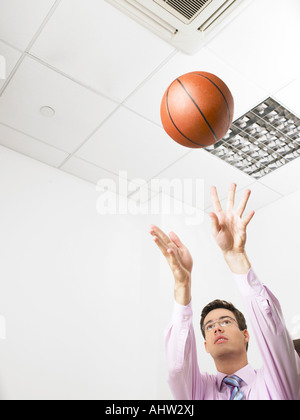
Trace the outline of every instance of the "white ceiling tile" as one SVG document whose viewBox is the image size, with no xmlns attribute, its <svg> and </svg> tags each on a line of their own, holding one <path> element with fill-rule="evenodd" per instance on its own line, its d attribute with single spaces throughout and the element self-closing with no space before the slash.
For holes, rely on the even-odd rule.
<svg viewBox="0 0 300 420">
<path fill-rule="evenodd" d="M 208 47 L 217 55 L 251 80 L 268 90 L 271 94 L 292 80 L 299 74 L 300 62 L 300 56 L 297 52 L 300 35 L 300 27 L 299 23 L 300 13 L 300 0 L 284 0 L 284 6 L 282 0 L 256 0 L 234 20 L 220 33 L 208 43 Z"/>
<path fill-rule="evenodd" d="M 22 154 L 40 161 L 44 163 L 52 166 L 57 167 L 68 157 L 68 154 L 51 146 L 10 128 L 1 124 L 0 125 L 0 144 Z"/>
<path fill-rule="evenodd" d="M 275 95 L 273 95 L 274 99 L 276 100 L 291 111 L 294 114 L 300 118 L 300 77 L 295 80 L 282 89 L 278 91 Z"/>
<path fill-rule="evenodd" d="M 83 179 L 93 184 L 97 184 L 99 180 L 104 179 L 109 179 L 113 181 L 117 186 L 118 180 L 118 176 L 82 159 L 75 157 L 77 156 L 72 156 L 67 162 L 62 165 L 60 169 L 68 173 Z"/>
<path fill-rule="evenodd" d="M 94 93 L 32 59 L 26 57 L 6 89 L 0 98 L 0 122 L 41 140 L 67 152 L 73 152 L 98 126 L 109 114 L 112 110 L 116 108 L 117 104 Z M 42 106 L 49 106 L 56 111 L 54 118 L 44 118 L 39 111 Z"/>
<path fill-rule="evenodd" d="M 260 181 L 257 181 L 252 184 L 242 187 L 238 184 L 235 196 L 235 204 L 234 209 L 236 209 L 243 198 L 246 190 L 249 189 L 251 190 L 251 194 L 244 212 L 243 217 L 247 216 L 251 210 L 257 211 L 262 208 L 274 202 L 282 197 L 282 195 L 275 191 L 269 188 L 264 185 L 262 185 Z M 226 211 L 227 202 L 228 190 L 225 195 L 222 199 L 220 198 L 221 207 Z M 213 206 L 206 209 L 206 213 L 214 212 Z M 216 189 L 218 190 L 218 185 Z"/>
<path fill-rule="evenodd" d="M 78 151 L 76 155 L 101 167 L 109 170 L 117 174 L 121 171 L 127 171 L 128 175 L 128 179 L 139 178 L 147 181 L 163 169 L 188 152 L 189 150 L 171 140 L 161 128 L 130 111 L 121 107 Z"/>
<path fill-rule="evenodd" d="M 34 45 L 30 52 L 46 62 L 114 99 L 122 101 L 174 50 L 171 46 L 106 2 L 97 0 L 64 0 L 59 6 Z"/>
<path fill-rule="evenodd" d="M 228 86 L 234 96 L 235 104 L 235 119 L 242 115 L 251 109 L 261 101 L 265 99 L 268 94 L 266 90 L 258 87 L 222 61 L 213 53 L 204 48 L 194 56 L 188 56 L 179 52 L 171 59 L 125 102 L 126 106 L 155 122 L 161 125 L 160 114 L 160 108 L 162 99 L 165 92 L 169 85 L 178 77 L 186 73 L 194 71 L 203 71 L 213 73 L 222 79 Z"/>
<path fill-rule="evenodd" d="M 281 168 L 260 179 L 260 183 L 278 192 L 283 195 L 286 195 L 294 192 L 300 188 L 300 158 L 298 158 L 287 164 Z"/>
<path fill-rule="evenodd" d="M 17 63 L 21 56 L 21 53 L 13 48 L 12 48 L 8 46 L 4 43 L 0 41 L 0 56 L 4 57 L 5 69 L 5 73 L 6 79 L 0 79 L 0 91 L 2 90 L 1 89 L 5 83 L 5 81 L 9 76 L 11 72 Z"/>
<path fill-rule="evenodd" d="M 129 197 L 139 203 L 143 204 L 156 194 L 148 190 L 148 186 L 146 183 L 142 186 L 125 178 L 127 177 L 122 178 L 118 175 L 108 171 L 82 159 L 75 156 L 72 156 L 61 168 L 63 171 L 85 180 L 91 183 L 93 183 L 99 192 L 107 190 L 123 196 Z"/>
<path fill-rule="evenodd" d="M 0 0 L 0 39 L 1 39 L 9 43 L 22 50 L 25 50 L 28 45 L 50 10 L 55 3 L 55 0 Z"/>
<path fill-rule="evenodd" d="M 210 206 L 210 187 L 216 184 L 220 193 L 220 198 L 227 196 L 227 191 L 232 182 L 236 182 L 240 188 L 246 187 L 254 182 L 250 177 L 204 150 L 197 149 L 192 151 L 187 155 L 176 162 L 164 171 L 154 178 L 161 180 L 165 179 L 169 181 L 160 185 L 163 192 L 167 194 L 171 191 L 170 195 L 179 200 L 184 196 L 183 201 L 202 210 Z M 151 189 L 156 190 L 155 186 L 156 180 L 153 185 L 151 179 L 150 184 Z M 175 188 L 171 189 L 171 182 L 174 182 Z M 180 190 L 180 184 L 182 187 Z"/>
</svg>

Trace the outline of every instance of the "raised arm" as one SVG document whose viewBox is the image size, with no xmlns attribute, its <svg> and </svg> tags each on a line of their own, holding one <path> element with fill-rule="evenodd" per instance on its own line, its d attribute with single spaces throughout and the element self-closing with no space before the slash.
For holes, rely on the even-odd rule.
<svg viewBox="0 0 300 420">
<path fill-rule="evenodd" d="M 267 287 L 257 277 L 249 261 L 245 251 L 246 237 L 246 229 L 254 214 L 253 210 L 242 220 L 242 216 L 246 207 L 251 191 L 247 189 L 238 207 L 234 211 L 236 184 L 232 184 L 229 191 L 226 212 L 221 207 L 216 188 L 211 187 L 211 196 L 215 213 L 210 213 L 213 235 L 224 256 L 226 261 L 234 275 L 249 318 L 251 322 L 253 330 L 263 361 L 263 376 L 268 392 L 267 399 L 299 400 L 300 396 L 299 374 L 300 370 L 300 360 L 294 349 L 293 342 L 286 327 L 279 302 Z"/>
<path fill-rule="evenodd" d="M 186 246 L 184 245 L 176 234 L 172 232 L 167 236 L 161 229 L 154 225 L 151 225 L 150 229 L 150 233 L 153 237 L 153 239 L 165 257 L 172 271 L 175 282 L 174 293 L 176 302 L 185 306 L 189 304 L 191 300 L 191 274 L 193 266 L 193 261 L 190 253 Z"/>
<path fill-rule="evenodd" d="M 188 250 L 175 233 L 171 232 L 168 236 L 160 229 L 156 226 L 152 225 L 150 229 L 151 235 L 167 261 L 172 271 L 175 282 L 175 300 L 171 322 L 165 332 L 165 350 L 168 374 L 168 381 L 172 392 L 175 399 L 186 400 L 203 399 L 203 393 L 206 388 L 204 385 L 204 380 L 200 374 L 197 359 L 196 341 L 193 326 L 193 317 L 191 305 L 191 275 L 193 264 L 192 258 Z"/>
</svg>

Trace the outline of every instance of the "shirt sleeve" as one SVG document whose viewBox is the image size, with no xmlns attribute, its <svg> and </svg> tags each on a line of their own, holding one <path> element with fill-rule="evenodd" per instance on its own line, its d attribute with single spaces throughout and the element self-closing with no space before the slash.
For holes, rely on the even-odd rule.
<svg viewBox="0 0 300 420">
<path fill-rule="evenodd" d="M 298 355 L 295 350 L 293 341 L 286 327 L 279 302 L 267 287 L 263 285 L 251 267 L 247 274 L 234 274 L 234 277 L 246 308 L 248 317 L 251 323 L 253 330 L 263 361 L 263 369 L 265 381 L 271 397 L 275 399 L 294 400 L 300 400 L 300 360 Z"/>
<path fill-rule="evenodd" d="M 200 374 L 197 359 L 195 335 L 193 325 L 193 316 L 191 303 L 186 306 L 181 305 L 174 301 L 174 308 L 171 322 L 165 332 L 165 350 L 168 373 L 168 383 L 175 399 L 180 400 L 198 400 L 203 399 L 202 390 L 203 389 L 202 378 Z"/>
</svg>

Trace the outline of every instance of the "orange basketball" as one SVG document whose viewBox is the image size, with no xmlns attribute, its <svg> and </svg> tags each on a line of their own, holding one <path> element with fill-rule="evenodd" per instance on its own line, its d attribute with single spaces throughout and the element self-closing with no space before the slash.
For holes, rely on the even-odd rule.
<svg viewBox="0 0 300 420">
<path fill-rule="evenodd" d="M 221 79 L 214 75 L 206 72 L 192 72 L 177 78 L 168 88 L 164 95 L 161 106 L 161 118 L 164 129 L 171 138 L 182 145 L 191 148 L 203 148 L 214 144 L 222 139 L 229 129 L 232 123 L 234 111 L 234 102 L 233 97 L 228 87 Z"/>
</svg>

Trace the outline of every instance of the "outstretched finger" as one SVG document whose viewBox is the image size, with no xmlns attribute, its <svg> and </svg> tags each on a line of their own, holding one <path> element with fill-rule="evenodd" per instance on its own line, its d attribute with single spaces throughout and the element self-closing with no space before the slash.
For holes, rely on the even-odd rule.
<svg viewBox="0 0 300 420">
<path fill-rule="evenodd" d="M 154 225 L 151 225 L 150 228 L 150 234 L 154 235 L 158 237 L 166 244 L 170 242 L 170 238 L 158 227 Z"/>
<path fill-rule="evenodd" d="M 175 251 L 171 246 L 170 248 L 168 248 L 167 252 L 170 258 L 169 259 L 169 264 L 172 270 L 181 268 L 180 267 L 180 264 L 177 257 L 177 253 Z"/>
<path fill-rule="evenodd" d="M 177 234 L 173 233 L 175 232 L 171 232 L 170 231 L 169 236 L 173 243 L 174 242 L 177 247 L 180 248 L 184 247 L 184 245 L 181 241 Z"/>
<path fill-rule="evenodd" d="M 244 196 L 239 205 L 236 211 L 237 215 L 240 217 L 242 217 L 243 214 L 247 205 L 249 198 L 251 194 L 251 190 L 246 190 L 244 194 Z"/>
<path fill-rule="evenodd" d="M 167 244 L 164 243 L 158 236 L 154 235 L 153 234 L 153 239 L 156 244 L 158 247 L 166 257 L 168 256 L 167 252 L 168 248 Z"/>
<path fill-rule="evenodd" d="M 222 209 L 219 199 L 216 187 L 214 186 L 212 186 L 210 191 L 212 203 L 215 213 L 223 211 L 222 210 Z"/>
<path fill-rule="evenodd" d="M 255 214 L 255 211 L 252 210 L 243 220 L 244 225 L 247 226 L 252 219 Z"/>
<path fill-rule="evenodd" d="M 234 206 L 235 198 L 235 194 L 237 185 L 234 183 L 232 184 L 231 184 L 228 195 L 227 206 L 227 211 L 229 212 L 233 210 Z"/>
<path fill-rule="evenodd" d="M 212 226 L 212 232 L 214 237 L 216 237 L 218 234 L 221 228 L 220 227 L 219 221 L 217 215 L 214 213 L 210 213 L 211 220 Z"/>
<path fill-rule="evenodd" d="M 153 239 L 165 257 L 172 270 L 174 270 L 174 268 L 179 268 L 180 266 L 177 256 L 176 249 L 176 245 L 171 243 L 167 247 L 161 239 L 154 235 Z"/>
</svg>

